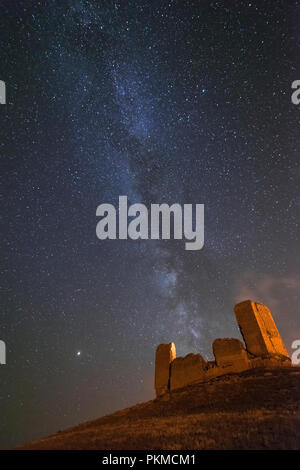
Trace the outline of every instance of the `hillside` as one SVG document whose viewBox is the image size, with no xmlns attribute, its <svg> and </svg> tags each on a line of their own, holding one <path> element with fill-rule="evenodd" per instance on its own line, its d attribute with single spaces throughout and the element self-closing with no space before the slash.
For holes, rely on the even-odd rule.
<svg viewBox="0 0 300 470">
<path fill-rule="evenodd" d="M 289 369 L 265 370 L 258 370 L 224 376 L 206 383 L 195 384 L 177 391 L 168 396 L 131 407 L 107 416 L 85 423 L 35 442 L 22 446 L 23 449 L 177 449 L 300 449 L 300 366 Z"/>
</svg>

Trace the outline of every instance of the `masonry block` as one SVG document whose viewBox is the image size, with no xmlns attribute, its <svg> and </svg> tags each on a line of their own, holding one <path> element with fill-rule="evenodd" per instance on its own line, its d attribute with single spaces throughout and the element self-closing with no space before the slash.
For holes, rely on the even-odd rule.
<svg viewBox="0 0 300 470">
<path fill-rule="evenodd" d="M 236 305 L 234 309 L 240 330 L 245 342 L 247 351 L 256 356 L 279 355 L 289 357 L 280 335 L 274 321 L 269 309 L 265 305 L 247 300 Z"/>
<path fill-rule="evenodd" d="M 175 389 L 183 387 L 194 382 L 200 381 L 204 379 L 206 362 L 200 354 L 193 354 L 191 353 L 184 357 L 181 357 L 174 360 L 171 365 L 170 386 L 171 391 Z"/>
<path fill-rule="evenodd" d="M 222 367 L 237 366 L 237 368 L 244 367 L 249 364 L 247 352 L 244 346 L 240 340 L 232 338 L 226 338 L 222 339 L 216 339 L 213 344 L 213 350 L 217 366 Z"/>
<path fill-rule="evenodd" d="M 176 352 L 175 345 L 173 342 L 168 344 L 160 344 L 157 348 L 156 352 L 155 371 L 155 387 L 157 396 L 163 395 L 165 393 L 169 390 L 170 380 L 170 366 L 172 362 L 176 357 Z"/>
</svg>

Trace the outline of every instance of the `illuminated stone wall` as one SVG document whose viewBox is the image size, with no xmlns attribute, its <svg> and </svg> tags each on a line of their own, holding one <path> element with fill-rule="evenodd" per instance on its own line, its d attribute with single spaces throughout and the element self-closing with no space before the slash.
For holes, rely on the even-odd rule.
<svg viewBox="0 0 300 470">
<path fill-rule="evenodd" d="M 247 300 L 238 304 L 234 308 L 237 321 L 246 346 L 240 340 L 232 338 L 216 339 L 213 344 L 214 361 L 207 362 L 200 354 L 189 354 L 184 357 L 176 357 L 175 343 L 163 344 L 159 345 L 156 351 L 155 374 L 155 386 L 157 397 L 161 395 L 197 382 L 204 382 L 225 374 L 242 372 L 251 369 L 261 367 L 267 368 L 292 366 L 291 362 L 270 311 L 266 306 Z"/>
</svg>

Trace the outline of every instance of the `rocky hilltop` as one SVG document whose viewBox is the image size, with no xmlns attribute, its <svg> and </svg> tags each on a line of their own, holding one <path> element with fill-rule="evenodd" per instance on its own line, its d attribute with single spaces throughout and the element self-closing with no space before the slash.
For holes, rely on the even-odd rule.
<svg viewBox="0 0 300 470">
<path fill-rule="evenodd" d="M 123 450 L 150 449 L 300 449 L 300 367 L 293 367 L 269 309 L 264 305 L 248 300 L 234 306 L 236 317 L 245 345 L 240 340 L 233 338 L 216 339 L 213 344 L 215 361 L 206 362 L 200 354 L 190 354 L 183 358 L 176 358 L 176 352 L 174 343 L 159 345 L 156 351 L 155 379 L 156 399 L 83 424 L 22 447 L 28 449 L 119 449 Z"/>
<path fill-rule="evenodd" d="M 255 369 L 236 374 L 224 375 L 204 383 L 193 384 L 150 401 L 86 423 L 24 446 L 25 449 L 124 449 L 276 449 L 300 449 L 300 367 Z"/>
</svg>

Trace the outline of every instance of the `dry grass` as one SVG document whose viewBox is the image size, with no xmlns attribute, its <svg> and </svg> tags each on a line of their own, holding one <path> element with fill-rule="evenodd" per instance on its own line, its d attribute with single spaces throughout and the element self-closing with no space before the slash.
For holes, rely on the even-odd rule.
<svg viewBox="0 0 300 470">
<path fill-rule="evenodd" d="M 216 379 L 206 384 L 196 384 L 176 392 L 165 398 L 144 403 L 78 426 L 23 447 L 29 449 L 186 449 L 300 449 L 300 368 L 294 368 L 290 370 L 256 371 Z"/>
</svg>

